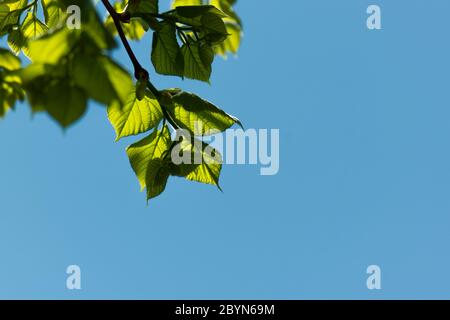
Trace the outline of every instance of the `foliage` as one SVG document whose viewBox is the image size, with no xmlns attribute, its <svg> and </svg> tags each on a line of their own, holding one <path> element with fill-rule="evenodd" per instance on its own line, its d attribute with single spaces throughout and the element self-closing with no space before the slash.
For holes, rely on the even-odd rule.
<svg viewBox="0 0 450 320">
<path fill-rule="evenodd" d="M 7 40 L 9 48 L 0 48 L 0 119 L 20 101 L 26 99 L 33 113 L 46 113 L 63 128 L 68 128 L 84 116 L 90 100 L 107 106 L 108 117 L 116 132 L 116 140 L 145 133 L 150 134 L 127 148 L 128 157 L 142 188 L 147 190 L 147 200 L 162 194 L 170 175 L 218 186 L 222 160 L 218 151 L 201 141 L 201 136 L 214 134 L 223 131 L 240 122 L 211 103 L 194 94 L 178 89 L 158 90 L 150 80 L 149 72 L 139 63 L 128 41 L 140 41 L 147 32 L 152 32 L 153 40 L 149 58 L 158 74 L 209 82 L 215 55 L 237 54 L 242 34 L 242 23 L 233 8 L 236 0 L 173 0 L 171 11 L 161 12 L 159 0 L 121 0 L 111 3 L 106 0 L 101 1 L 109 14 L 103 22 L 92 0 L 0 0 L 0 37 Z M 134 80 L 130 73 L 111 57 L 111 50 L 118 47 L 117 38 L 121 41 L 133 65 Z M 173 158 L 175 154 L 192 160 L 182 162 Z M 22 65 L 21 56 L 30 60 Z M 76 24 L 77 16 L 80 23 Z"/>
</svg>

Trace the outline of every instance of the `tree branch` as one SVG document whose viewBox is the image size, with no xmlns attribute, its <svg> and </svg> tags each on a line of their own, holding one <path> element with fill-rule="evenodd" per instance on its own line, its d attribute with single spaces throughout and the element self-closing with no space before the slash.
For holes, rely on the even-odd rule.
<svg viewBox="0 0 450 320">
<path fill-rule="evenodd" d="M 159 99 L 161 95 L 160 91 L 150 82 L 149 75 L 148 71 L 142 67 L 135 55 L 126 37 L 121 24 L 121 21 L 127 18 L 116 12 L 114 8 L 108 0 L 102 0 L 102 2 L 108 12 L 112 18 L 120 38 L 133 65 L 134 69 L 134 75 L 137 80 L 143 81 L 147 81 L 147 85 L 150 91 Z"/>
</svg>

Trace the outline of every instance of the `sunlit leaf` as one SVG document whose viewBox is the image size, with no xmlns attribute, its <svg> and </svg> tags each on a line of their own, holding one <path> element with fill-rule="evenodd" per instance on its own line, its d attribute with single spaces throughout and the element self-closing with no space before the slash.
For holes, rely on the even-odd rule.
<svg viewBox="0 0 450 320">
<path fill-rule="evenodd" d="M 189 180 L 207 184 L 216 185 L 220 190 L 219 179 L 222 166 L 222 157 L 220 153 L 212 147 L 201 141 L 195 138 L 188 136 L 181 132 L 176 139 L 177 143 L 172 151 L 172 157 L 171 174 L 175 176 L 183 177 Z M 175 160 L 173 157 L 173 153 L 181 159 Z"/>
<path fill-rule="evenodd" d="M 143 25 L 138 19 L 132 19 L 127 23 L 123 23 L 122 26 L 124 32 L 127 38 L 133 40 L 140 40 L 144 36 L 145 32 Z M 109 14 L 105 21 L 105 26 L 108 31 L 113 35 L 117 35 L 117 29 L 113 20 Z M 114 9 L 115 7 L 116 12 L 120 13 L 124 12 L 127 7 L 127 1 L 119 1 L 114 4 Z"/>
<path fill-rule="evenodd" d="M 147 200 L 156 197 L 164 191 L 169 175 L 169 162 L 164 160 L 167 154 L 171 145 L 170 133 L 168 128 L 165 126 L 160 130 L 156 130 L 147 137 L 140 141 L 128 147 L 127 152 L 131 165 L 138 179 L 142 189 L 147 188 Z"/>
<path fill-rule="evenodd" d="M 172 3 L 172 8 L 175 8 L 179 6 L 186 6 L 197 5 L 201 5 L 203 4 L 202 2 L 204 1 L 200 0 L 174 0 Z"/>
<path fill-rule="evenodd" d="M 184 73 L 184 62 L 181 50 L 177 41 L 175 25 L 168 22 L 163 22 L 159 24 L 159 30 L 154 32 L 151 59 L 156 71 L 161 74 L 168 75 L 173 75 L 183 77 Z"/>
<path fill-rule="evenodd" d="M 11 49 L 17 54 L 22 50 L 28 57 L 29 55 L 28 45 L 29 41 L 33 40 L 43 35 L 48 31 L 48 27 L 37 18 L 32 11 L 29 11 L 22 24 L 19 28 L 13 30 L 9 35 L 8 39 L 8 43 Z"/>
<path fill-rule="evenodd" d="M 1 36 L 10 29 L 13 25 L 18 25 L 20 16 L 26 7 L 28 0 L 8 0 L 3 2 L 5 3 L 0 3 L 0 36 Z"/>
<path fill-rule="evenodd" d="M 7 50 L 2 48 L 0 48 L 0 68 L 3 68 L 7 70 L 14 70 L 19 69 L 21 64 L 20 59 Z"/>
<path fill-rule="evenodd" d="M 214 51 L 209 45 L 201 43 L 196 42 L 192 42 L 183 45 L 181 49 L 182 54 L 184 58 L 184 76 L 188 78 L 209 82 L 210 77 L 212 72 L 212 63 L 214 59 Z"/>
<path fill-rule="evenodd" d="M 225 40 L 225 41 L 220 44 L 217 46 L 215 48 L 216 53 L 221 55 L 225 57 L 226 56 L 228 52 L 230 52 L 236 55 L 238 51 L 240 46 L 242 35 L 242 31 L 238 24 L 228 22 L 226 25 L 228 36 Z"/>
<path fill-rule="evenodd" d="M 181 128 L 189 130 L 193 134 L 197 136 L 203 136 L 215 134 L 222 132 L 229 128 L 235 124 L 241 125 L 238 119 L 226 113 L 211 103 L 191 93 L 179 90 L 170 90 L 172 97 L 172 103 L 166 106 L 169 113 L 174 120 Z"/>
<path fill-rule="evenodd" d="M 132 85 L 131 79 L 127 71 L 122 68 L 109 58 L 101 55 L 96 56 L 85 54 L 78 54 L 73 60 L 73 78 L 75 83 L 86 91 L 88 96 L 107 106 L 115 101 L 122 103 L 126 100 L 130 89 Z"/>
<path fill-rule="evenodd" d="M 50 86 L 45 97 L 45 108 L 49 115 L 55 120 L 64 128 L 66 128 L 73 124 L 81 118 L 86 111 L 87 105 L 87 98 L 83 90 L 61 81 Z"/>
<path fill-rule="evenodd" d="M 119 102 L 112 103 L 108 108 L 108 117 L 116 132 L 116 141 L 123 137 L 140 134 L 145 132 L 157 126 L 160 121 L 162 120 L 163 116 L 160 105 L 152 93 L 147 90 L 145 96 L 142 100 L 138 100 L 136 96 L 136 90 L 134 87 L 130 93 L 128 98 L 122 106 Z"/>
<path fill-rule="evenodd" d="M 78 40 L 78 36 L 77 32 L 73 32 L 66 28 L 62 28 L 33 41 L 28 44 L 28 50 L 30 59 L 35 63 L 44 63 L 53 64 L 57 63 L 65 56 L 70 52 L 74 45 Z"/>
<path fill-rule="evenodd" d="M 59 27 L 63 21 L 64 21 L 67 16 L 66 10 L 61 2 L 62 1 L 54 0 L 42 0 L 43 9 L 45 20 L 46 25 L 50 28 L 52 28 Z"/>
</svg>

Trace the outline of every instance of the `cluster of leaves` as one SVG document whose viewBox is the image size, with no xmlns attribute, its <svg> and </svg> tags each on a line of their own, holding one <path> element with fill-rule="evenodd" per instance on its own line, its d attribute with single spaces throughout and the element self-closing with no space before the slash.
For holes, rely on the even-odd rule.
<svg viewBox="0 0 450 320">
<path fill-rule="evenodd" d="M 33 113 L 45 112 L 65 129 L 84 116 L 90 99 L 107 106 L 108 117 L 116 132 L 116 139 L 150 132 L 148 136 L 127 148 L 128 157 L 142 188 L 147 190 L 147 199 L 154 198 L 163 192 L 170 175 L 218 186 L 222 162 L 220 153 L 202 141 L 201 137 L 221 132 L 236 124 L 240 124 L 238 120 L 197 95 L 178 89 L 157 90 L 150 81 L 148 73 L 137 60 L 127 40 L 140 40 L 147 31 L 153 31 L 153 42 L 150 58 L 157 73 L 176 76 L 209 82 L 212 63 L 216 54 L 236 53 L 240 43 L 242 24 L 233 9 L 234 0 L 212 0 L 207 3 L 200 0 L 174 0 L 172 10 L 160 13 L 158 0 L 118 0 L 112 5 L 107 1 L 102 1 L 109 13 L 105 21 L 101 20 L 91 0 L 0 0 L 0 37 L 7 36 L 9 49 L 0 48 L 0 117 L 4 116 L 8 110 L 14 108 L 15 102 L 26 98 Z M 118 34 L 134 66 L 135 82 L 128 72 L 109 56 L 110 51 L 118 46 L 114 35 Z M 68 22 L 72 17 L 69 9 L 74 4 L 81 12 L 79 28 L 68 28 Z M 21 67 L 20 52 L 31 61 L 25 67 Z"/>
</svg>

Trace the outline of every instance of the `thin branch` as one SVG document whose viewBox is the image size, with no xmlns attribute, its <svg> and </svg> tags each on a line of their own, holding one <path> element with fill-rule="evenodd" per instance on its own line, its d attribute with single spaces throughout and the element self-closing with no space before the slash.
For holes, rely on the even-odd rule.
<svg viewBox="0 0 450 320">
<path fill-rule="evenodd" d="M 179 130 L 180 128 L 171 116 L 164 104 L 163 94 L 152 84 L 149 78 L 149 74 L 147 70 L 141 66 L 132 49 L 126 37 L 122 27 L 121 22 L 128 23 L 129 21 L 129 17 L 123 14 L 117 13 L 108 0 L 101 0 L 107 10 L 111 16 L 113 20 L 121 40 L 132 63 L 135 71 L 135 78 L 138 80 L 147 82 L 147 87 L 155 96 L 160 103 L 163 113 L 164 117 L 164 121 L 168 120 L 167 121 L 175 130 Z"/>
<path fill-rule="evenodd" d="M 160 92 L 156 88 L 150 81 L 148 71 L 142 67 L 135 55 L 126 37 L 121 24 L 121 21 L 126 20 L 126 17 L 116 12 L 115 10 L 108 0 L 102 0 L 102 2 L 108 12 L 112 18 L 120 38 L 133 65 L 134 69 L 134 75 L 137 80 L 143 81 L 147 81 L 148 87 L 157 98 L 161 97 L 160 96 Z"/>
</svg>

